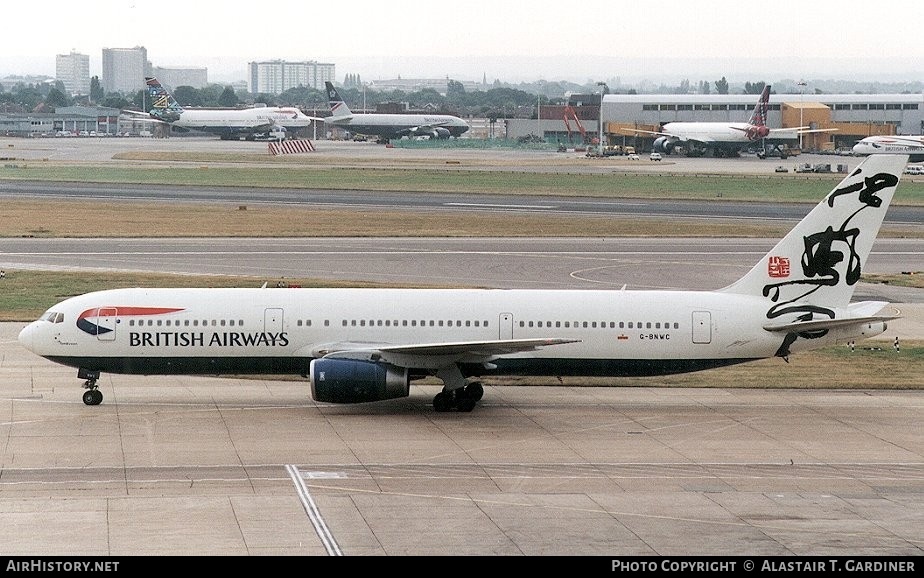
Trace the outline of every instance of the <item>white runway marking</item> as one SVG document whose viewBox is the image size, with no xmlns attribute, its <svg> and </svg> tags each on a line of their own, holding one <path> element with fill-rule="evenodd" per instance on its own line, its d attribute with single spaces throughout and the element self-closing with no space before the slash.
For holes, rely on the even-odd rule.
<svg viewBox="0 0 924 578">
<path fill-rule="evenodd" d="M 305 510 L 325 548 L 330 556 L 343 556 L 342 551 L 325 523 L 306 486 L 299 470 L 294 465 L 287 465 L 286 469 L 295 486 L 296 490 Z"/>
</svg>

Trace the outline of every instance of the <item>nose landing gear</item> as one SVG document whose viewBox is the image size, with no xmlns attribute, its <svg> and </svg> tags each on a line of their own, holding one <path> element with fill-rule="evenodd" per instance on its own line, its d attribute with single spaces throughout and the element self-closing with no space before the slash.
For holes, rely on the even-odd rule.
<svg viewBox="0 0 924 578">
<path fill-rule="evenodd" d="M 86 390 L 81 398 L 85 404 L 91 406 L 99 405 L 103 399 L 103 395 L 98 388 L 97 381 L 101 375 L 99 371 L 86 370 L 82 368 L 78 370 L 78 379 L 85 379 L 83 386 Z"/>
</svg>

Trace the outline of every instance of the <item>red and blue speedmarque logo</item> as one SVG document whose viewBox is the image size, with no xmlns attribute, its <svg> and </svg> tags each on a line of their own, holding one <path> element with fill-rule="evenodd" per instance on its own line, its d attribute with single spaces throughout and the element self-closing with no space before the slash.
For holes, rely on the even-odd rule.
<svg viewBox="0 0 924 578">
<path fill-rule="evenodd" d="M 184 308 L 142 307 L 126 307 L 108 306 L 106 307 L 98 307 L 86 310 L 78 316 L 76 323 L 77 327 L 86 333 L 96 336 L 105 334 L 114 330 L 101 324 L 100 323 L 100 318 L 108 319 L 123 316 L 150 316 L 161 315 L 180 311 Z"/>
</svg>

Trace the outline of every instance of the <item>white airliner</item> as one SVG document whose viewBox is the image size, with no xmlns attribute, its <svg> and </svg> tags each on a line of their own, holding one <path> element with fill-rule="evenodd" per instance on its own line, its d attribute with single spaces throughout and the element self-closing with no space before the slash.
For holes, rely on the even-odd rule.
<svg viewBox="0 0 924 578">
<path fill-rule="evenodd" d="M 670 155 L 678 145 L 686 147 L 688 156 L 700 155 L 710 151 L 716 156 L 734 156 L 747 146 L 762 140 L 796 140 L 800 134 L 806 134 L 814 132 L 829 132 L 834 129 L 811 129 L 807 127 L 800 127 L 772 129 L 766 126 L 767 114 L 769 106 L 770 85 L 765 85 L 760 97 L 747 122 L 671 122 L 663 124 L 660 131 L 649 131 L 632 129 L 625 132 L 659 135 L 654 141 L 652 151 Z"/>
<path fill-rule="evenodd" d="M 282 140 L 286 134 L 293 133 L 311 124 L 313 119 L 294 107 L 258 107 L 243 109 L 209 109 L 183 108 L 156 78 L 148 77 L 146 81 L 148 93 L 152 107 L 149 114 L 153 118 L 180 128 L 196 130 L 218 135 L 223 140 L 238 139 L 242 137 L 249 140 L 271 138 Z"/>
<path fill-rule="evenodd" d="M 924 135 L 895 135 L 893 136 L 872 136 L 864 138 L 856 143 L 852 149 L 853 153 L 859 155 L 882 154 L 903 154 L 910 155 L 910 162 L 919 162 L 924 161 Z"/>
<path fill-rule="evenodd" d="M 355 404 L 409 396 L 411 381 L 426 376 L 440 377 L 445 387 L 432 401 L 436 411 L 470 411 L 485 392 L 478 378 L 493 375 L 596 376 L 648 376 L 696 371 L 777 356 L 786 359 L 792 353 L 881 334 L 892 317 L 878 314 L 886 302 L 849 303 L 908 158 L 902 156 L 876 155 L 868 157 L 740 280 L 716 291 L 365 289 L 240 288 L 236 289 L 117 289 L 84 294 L 60 302 L 22 330 L 18 339 L 28 350 L 55 362 L 78 368 L 77 377 L 85 380 L 84 402 L 93 406 L 103 399 L 96 383 L 101 372 L 140 374 L 299 374 L 307 378 L 314 401 Z"/>
<path fill-rule="evenodd" d="M 354 114 L 345 103 L 332 83 L 326 81 L 331 116 L 324 119 L 326 124 L 339 127 L 352 133 L 378 137 L 379 143 L 386 143 L 391 139 L 398 139 L 405 136 L 409 137 L 422 136 L 440 139 L 459 136 L 469 130 L 470 126 L 462 119 L 456 116 L 436 114 L 384 114 L 380 113 Z"/>
</svg>

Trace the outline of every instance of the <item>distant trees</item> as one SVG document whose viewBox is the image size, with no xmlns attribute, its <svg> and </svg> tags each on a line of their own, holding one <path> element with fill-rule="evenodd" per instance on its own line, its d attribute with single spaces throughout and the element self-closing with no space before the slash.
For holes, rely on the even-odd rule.
<svg viewBox="0 0 924 578">
<path fill-rule="evenodd" d="M 746 94 L 761 94 L 766 84 L 764 81 L 755 82 L 753 83 L 749 81 L 745 83 L 744 92 Z"/>
<path fill-rule="evenodd" d="M 729 90 L 729 83 L 724 75 L 721 79 L 714 82 L 717 94 L 723 95 L 727 95 Z"/>
<path fill-rule="evenodd" d="M 100 80 L 98 76 L 93 76 L 90 81 L 90 91 L 89 98 L 91 103 L 96 103 L 102 100 L 104 96 L 104 91 L 101 85 Z"/>
<path fill-rule="evenodd" d="M 227 85 L 218 98 L 218 104 L 223 107 L 234 107 L 239 104 L 239 100 L 235 92 L 232 87 L 228 86 Z"/>
</svg>

